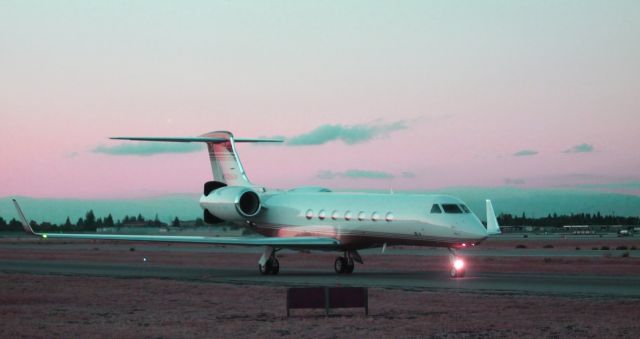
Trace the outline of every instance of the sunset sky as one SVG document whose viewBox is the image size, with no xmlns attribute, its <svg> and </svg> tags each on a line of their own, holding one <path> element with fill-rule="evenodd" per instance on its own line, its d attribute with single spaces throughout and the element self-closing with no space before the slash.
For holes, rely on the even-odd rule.
<svg viewBox="0 0 640 339">
<path fill-rule="evenodd" d="M 239 154 L 252 182 L 277 189 L 314 184 L 339 189 L 427 190 L 448 187 L 588 187 L 640 193 L 640 1 L 115 1 L 4 1 L 0 4 L 0 196 L 83 198 L 122 198 L 198 192 L 211 175 L 207 154 L 197 145 L 140 144 L 109 140 L 109 136 L 195 136 L 214 130 L 229 130 L 239 137 L 283 137 L 288 141 L 279 145 L 238 145 Z"/>
</svg>

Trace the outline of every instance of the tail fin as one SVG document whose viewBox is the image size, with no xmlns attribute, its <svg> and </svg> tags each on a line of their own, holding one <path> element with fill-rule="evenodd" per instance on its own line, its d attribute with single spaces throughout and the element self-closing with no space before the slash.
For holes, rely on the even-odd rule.
<svg viewBox="0 0 640 339">
<path fill-rule="evenodd" d="M 488 198 L 486 201 L 486 206 L 487 228 L 487 233 L 490 235 L 494 235 L 501 234 L 501 231 L 496 218 L 491 201 Z"/>
<path fill-rule="evenodd" d="M 174 137 L 114 137 L 110 139 L 125 140 L 148 141 L 171 142 L 205 142 L 207 145 L 214 180 L 224 183 L 230 186 L 253 186 L 250 182 L 236 153 L 235 146 L 235 142 L 281 142 L 284 140 L 278 139 L 257 139 L 235 138 L 231 132 L 225 131 L 217 131 L 204 134 L 199 137 L 176 138 Z"/>
</svg>

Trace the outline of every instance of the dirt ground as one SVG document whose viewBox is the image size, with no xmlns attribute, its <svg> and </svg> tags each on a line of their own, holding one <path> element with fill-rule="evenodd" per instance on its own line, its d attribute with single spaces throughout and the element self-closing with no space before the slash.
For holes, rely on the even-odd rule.
<svg viewBox="0 0 640 339">
<path fill-rule="evenodd" d="M 322 310 L 292 310 L 292 317 L 287 318 L 284 304 L 285 288 L 239 286 L 196 283 L 154 279 L 124 279 L 3 274 L 0 292 L 0 338 L 24 337 L 33 338 L 68 337 L 142 337 L 159 338 L 182 337 L 317 337 L 322 338 L 345 337 L 429 337 L 438 338 L 461 337 L 585 337 L 597 338 L 620 337 L 636 338 L 640 330 L 640 300 L 591 298 L 565 298 L 537 296 L 415 292 L 374 289 L 369 290 L 370 315 L 366 317 L 361 309 L 341 309 L 326 317 Z"/>
</svg>

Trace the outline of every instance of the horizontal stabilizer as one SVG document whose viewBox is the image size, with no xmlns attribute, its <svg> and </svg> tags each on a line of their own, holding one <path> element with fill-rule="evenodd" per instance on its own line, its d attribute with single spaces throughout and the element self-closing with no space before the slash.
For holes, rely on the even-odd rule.
<svg viewBox="0 0 640 339">
<path fill-rule="evenodd" d="M 224 138 L 198 137 L 112 137 L 109 139 L 118 140 L 145 141 L 162 142 L 196 142 L 215 143 L 219 143 L 226 142 L 230 139 Z M 265 138 L 263 139 L 241 138 L 234 138 L 233 140 L 236 142 L 249 142 L 253 143 L 270 142 L 282 142 L 285 140 L 279 139 L 269 139 Z"/>
</svg>

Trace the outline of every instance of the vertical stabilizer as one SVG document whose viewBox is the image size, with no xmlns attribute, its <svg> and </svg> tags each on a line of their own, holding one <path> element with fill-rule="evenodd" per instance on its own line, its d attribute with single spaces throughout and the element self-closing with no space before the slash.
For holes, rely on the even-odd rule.
<svg viewBox="0 0 640 339">
<path fill-rule="evenodd" d="M 237 155 L 234 138 L 232 133 L 225 131 L 216 131 L 200 135 L 204 138 L 220 139 L 222 141 L 206 142 L 208 150 L 214 180 L 224 183 L 230 186 L 253 186 L 249 180 Z"/>
<path fill-rule="evenodd" d="M 487 233 L 490 235 L 494 235 L 501 234 L 501 231 L 497 221 L 493 207 L 491 202 L 488 198 L 486 201 L 486 207 L 487 229 Z"/>
</svg>

